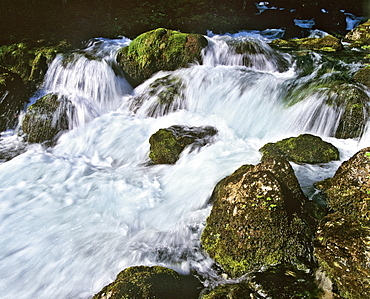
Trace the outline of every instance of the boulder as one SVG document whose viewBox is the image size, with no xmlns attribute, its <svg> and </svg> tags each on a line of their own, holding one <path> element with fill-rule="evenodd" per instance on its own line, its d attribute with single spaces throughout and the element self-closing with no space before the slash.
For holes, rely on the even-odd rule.
<svg viewBox="0 0 370 299">
<path fill-rule="evenodd" d="M 201 242 L 204 249 L 224 270 L 230 277 L 239 277 L 249 272 L 258 270 L 262 268 L 284 263 L 293 265 L 301 269 L 308 269 L 312 264 L 312 246 L 311 242 L 312 232 L 306 220 L 303 211 L 306 199 L 301 190 L 290 164 L 284 159 L 277 157 L 272 157 L 255 166 L 247 165 L 243 166 L 231 175 L 223 180 L 216 186 L 212 195 L 213 207 L 201 237 Z"/>
<path fill-rule="evenodd" d="M 187 276 L 178 274 L 176 271 L 166 268 L 158 266 L 149 267 L 145 266 L 135 266 L 124 270 L 118 274 L 115 281 L 105 287 L 97 294 L 92 299 L 117 299 L 126 298 L 145 299 L 150 298 L 173 299 L 197 299 L 202 287 L 201 283 L 194 277 L 189 275 Z"/>
<path fill-rule="evenodd" d="M 358 71 L 356 73 L 353 77 L 353 80 L 362 84 L 366 86 L 370 89 L 370 66 L 367 66 Z"/>
<path fill-rule="evenodd" d="M 309 134 L 302 134 L 297 137 L 287 138 L 275 143 L 266 143 L 260 150 L 262 153 L 262 160 L 271 156 L 279 156 L 296 163 L 306 163 L 310 164 L 325 163 L 335 160 L 339 160 L 339 152 L 337 148 L 331 144 L 322 140 L 320 137 Z"/>
<path fill-rule="evenodd" d="M 370 224 L 370 147 L 361 150 L 347 161 L 346 161 L 340 166 L 332 179 L 322 184 L 325 188 L 324 192 L 326 194 L 329 207 L 333 210 L 339 212 L 343 215 L 347 215 L 366 225 Z"/>
<path fill-rule="evenodd" d="M 347 33 L 344 39 L 344 41 L 349 42 L 351 43 L 350 47 L 365 47 L 370 45 L 370 20 L 368 20 L 368 21 L 362 24 L 361 24 Z"/>
<path fill-rule="evenodd" d="M 23 82 L 20 76 L 4 68 L 0 67 L 0 132 L 10 129 L 14 128 L 18 122 L 18 117 L 20 113 L 23 109 L 28 100 L 28 94 L 26 85 Z"/>
<path fill-rule="evenodd" d="M 369 254 L 370 250 L 370 230 L 368 226 L 364 226 L 354 217 L 337 212 L 330 214 L 322 220 L 317 233 L 315 244 L 315 255 L 321 268 L 325 271 L 326 275 L 334 282 L 341 298 L 355 299 L 370 298 L 370 258 Z"/>
<path fill-rule="evenodd" d="M 343 45 L 339 39 L 331 35 L 329 35 L 319 38 L 309 38 L 293 39 L 287 40 L 277 39 L 271 42 L 270 45 L 273 46 L 291 49 L 311 50 L 329 52 L 335 52 L 339 51 L 343 49 Z"/>
<path fill-rule="evenodd" d="M 143 82 L 157 72 L 161 70 L 170 71 L 180 68 L 186 67 L 187 65 L 196 61 L 201 61 L 201 52 L 203 48 L 207 46 L 208 42 L 204 36 L 197 34 L 188 34 L 161 28 L 144 33 L 135 38 L 128 46 L 121 49 L 118 53 L 117 60 L 124 72 L 126 78 L 134 88 Z"/>
<path fill-rule="evenodd" d="M 55 94 L 49 94 L 36 101 L 33 105 L 29 106 L 23 119 L 22 126 L 23 132 L 27 134 L 27 141 L 33 143 L 41 143 L 46 141 L 50 141 L 56 138 L 60 133 L 69 128 L 69 124 L 67 114 L 67 109 L 68 101 L 64 97 L 60 98 Z"/>
<path fill-rule="evenodd" d="M 175 164 L 181 153 L 186 147 L 191 145 L 193 149 L 197 147 L 203 146 L 212 141 L 212 137 L 217 134 L 217 130 L 212 127 L 198 127 L 176 126 L 172 126 L 165 129 L 161 129 L 152 135 L 149 140 L 150 146 L 150 150 L 149 157 L 154 164 Z"/>
<path fill-rule="evenodd" d="M 200 296 L 200 299 L 232 299 L 251 298 L 255 298 L 254 295 L 253 291 L 252 291 L 247 283 L 231 283 L 233 284 L 228 284 L 220 285 L 210 291 L 205 293 Z"/>
</svg>

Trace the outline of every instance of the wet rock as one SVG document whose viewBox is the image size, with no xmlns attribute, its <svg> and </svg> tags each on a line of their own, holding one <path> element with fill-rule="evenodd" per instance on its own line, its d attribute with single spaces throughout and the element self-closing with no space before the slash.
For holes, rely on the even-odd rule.
<svg viewBox="0 0 370 299">
<path fill-rule="evenodd" d="M 138 266 L 134 267 L 128 268 L 118 274 L 115 281 L 105 287 L 97 294 L 92 299 L 115 299 L 128 298 L 145 299 L 150 298 L 173 299 L 197 299 L 199 295 L 202 286 L 198 280 L 192 276 L 186 276 L 178 274 L 176 271 L 166 268 L 158 266 L 149 267 L 143 266 Z"/>
<path fill-rule="evenodd" d="M 260 151 L 263 155 L 262 160 L 271 156 L 279 156 L 296 163 L 306 163 L 310 164 L 327 163 L 333 160 L 339 160 L 339 152 L 337 148 L 331 144 L 322 140 L 320 137 L 308 134 L 302 134 L 297 137 L 287 138 L 275 143 L 268 143 L 261 148 Z"/>
<path fill-rule="evenodd" d="M 364 148 L 347 161 L 344 162 L 339 168 L 332 179 L 325 182 L 324 186 L 328 204 L 331 209 L 345 215 L 351 216 L 362 223 L 366 224 L 366 225 L 370 223 L 370 148 Z"/>
<path fill-rule="evenodd" d="M 312 50 L 328 52 L 334 52 L 342 50 L 343 46 L 339 39 L 331 35 L 327 35 L 327 36 L 319 38 L 308 38 L 294 39 L 286 40 L 278 39 L 271 42 L 272 47 L 273 46 L 291 49 Z"/>
<path fill-rule="evenodd" d="M 133 40 L 128 47 L 121 48 L 117 56 L 117 61 L 122 68 L 126 78 L 134 87 L 140 84 L 157 72 L 161 70 L 171 71 L 179 68 L 186 67 L 187 65 L 196 61 L 201 61 L 201 50 L 207 46 L 207 41 L 204 36 L 197 34 L 187 34 L 161 28 L 141 34 Z"/>
<path fill-rule="evenodd" d="M 353 76 L 353 80 L 362 84 L 363 84 L 369 88 L 370 88 L 370 66 L 368 66 L 360 70 Z"/>
<path fill-rule="evenodd" d="M 335 284 L 341 297 L 355 299 L 370 298 L 370 230 L 368 226 L 364 226 L 354 217 L 343 214 L 337 212 L 329 215 L 323 219 L 317 232 L 315 247 L 315 255 L 320 266 L 332 280 Z"/>
<path fill-rule="evenodd" d="M 46 141 L 50 141 L 56 138 L 60 133 L 69 128 L 67 113 L 68 100 L 63 97 L 61 98 L 55 94 L 48 94 L 35 102 L 35 103 L 28 108 L 22 123 L 22 129 L 27 135 L 28 142 L 35 143 L 41 143 Z"/>
<path fill-rule="evenodd" d="M 0 67 L 0 132 L 10 129 L 14 128 L 18 122 L 18 117 L 20 113 L 23 109 L 28 100 L 28 94 L 26 86 L 23 82 L 20 76 L 4 68 Z"/>
<path fill-rule="evenodd" d="M 258 270 L 262 268 L 284 263 L 303 269 L 309 268 L 312 263 L 312 231 L 306 221 L 303 210 L 305 198 L 299 186 L 298 182 L 290 165 L 286 160 L 276 157 L 265 160 L 256 166 L 247 165 L 243 166 L 234 173 L 220 182 L 215 188 L 212 196 L 213 204 L 212 210 L 201 238 L 202 245 L 205 250 L 224 270 L 227 274 L 233 277 L 239 277 L 249 272 Z"/>
<path fill-rule="evenodd" d="M 172 126 L 165 129 L 161 129 L 152 135 L 149 140 L 150 146 L 150 151 L 149 156 L 154 164 L 174 164 L 178 160 L 181 153 L 186 147 L 191 145 L 193 149 L 207 144 L 212 141 L 212 137 L 217 134 L 217 130 L 212 127 L 196 127 L 176 126 Z"/>
<path fill-rule="evenodd" d="M 370 20 L 366 22 L 362 24 L 361 24 L 346 34 L 344 41 L 350 42 L 351 43 L 350 47 L 355 47 L 359 48 L 363 47 L 366 49 L 370 44 Z"/>
</svg>

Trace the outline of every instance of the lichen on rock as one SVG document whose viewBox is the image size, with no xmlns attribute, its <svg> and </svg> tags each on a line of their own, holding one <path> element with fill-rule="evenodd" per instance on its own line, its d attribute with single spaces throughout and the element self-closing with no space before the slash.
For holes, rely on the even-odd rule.
<svg viewBox="0 0 370 299">
<path fill-rule="evenodd" d="M 306 163 L 310 164 L 325 163 L 335 160 L 339 160 L 339 152 L 337 148 L 331 144 L 322 140 L 320 137 L 309 134 L 302 134 L 297 137 L 287 138 L 275 143 L 266 143 L 260 150 L 263 155 L 262 160 L 268 157 L 275 156 L 279 156 L 296 163 Z"/>
<path fill-rule="evenodd" d="M 201 61 L 201 50 L 206 47 L 208 43 L 204 36 L 197 34 L 188 34 L 163 28 L 159 28 L 154 30 L 144 33 L 135 38 L 128 46 L 123 48 L 118 52 L 117 61 L 122 68 L 126 78 L 134 87 L 140 84 L 157 72 L 161 70 L 172 71 L 179 68 L 185 67 L 189 64 L 197 61 Z"/>
<path fill-rule="evenodd" d="M 278 39 L 271 42 L 271 46 L 279 47 L 287 49 L 292 49 L 311 50 L 327 52 L 334 52 L 341 51 L 343 48 L 341 41 L 337 38 L 331 35 L 329 35 L 319 38 L 310 38 L 292 39 L 288 40 Z"/>
</svg>

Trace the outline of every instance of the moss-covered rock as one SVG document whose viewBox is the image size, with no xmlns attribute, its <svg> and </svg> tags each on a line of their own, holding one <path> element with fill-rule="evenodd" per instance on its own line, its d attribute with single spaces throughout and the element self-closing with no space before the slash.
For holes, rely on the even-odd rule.
<svg viewBox="0 0 370 299">
<path fill-rule="evenodd" d="M 366 66 L 368 67 L 363 68 L 357 72 L 356 73 L 353 77 L 353 81 L 354 80 L 360 83 L 366 85 L 369 89 L 370 87 L 370 66 Z"/>
<path fill-rule="evenodd" d="M 320 137 L 309 134 L 302 134 L 297 137 L 287 138 L 275 143 L 268 143 L 261 148 L 260 149 L 263 155 L 262 160 L 271 156 L 279 156 L 296 163 L 306 163 L 310 164 L 325 163 L 335 160 L 339 160 L 339 152 L 337 148 L 331 144 L 322 140 Z"/>
<path fill-rule="evenodd" d="M 247 283 L 238 283 L 236 284 L 226 284 L 217 286 L 217 287 L 210 291 L 205 293 L 200 296 L 200 299 L 233 299 L 250 298 L 254 298 L 253 295 L 253 291 L 252 291 Z"/>
<path fill-rule="evenodd" d="M 187 146 L 192 145 L 193 148 L 203 146 L 210 142 L 212 138 L 218 131 L 212 127 L 196 127 L 176 126 L 172 126 L 165 129 L 161 129 L 152 135 L 149 140 L 150 146 L 150 151 L 149 156 L 154 164 L 174 164 L 178 160 L 181 153 L 185 148 Z"/>
<path fill-rule="evenodd" d="M 7 129 L 14 128 L 18 122 L 18 118 L 20 111 L 24 109 L 25 104 L 28 99 L 28 94 L 26 85 L 23 82 L 20 76 L 4 68 L 0 67 L 0 132 L 4 131 Z"/>
<path fill-rule="evenodd" d="M 347 33 L 344 40 L 348 42 L 351 42 L 351 47 L 356 47 L 360 48 L 361 47 L 370 45 L 370 20 L 358 26 Z"/>
<path fill-rule="evenodd" d="M 201 286 L 199 281 L 192 276 L 186 276 L 178 274 L 176 271 L 166 268 L 158 266 L 149 267 L 143 266 L 138 266 L 134 267 L 128 268 L 118 274 L 115 281 L 105 287 L 97 294 L 92 299 L 145 299 L 149 298 L 172 299 L 197 299 L 200 292 Z"/>
<path fill-rule="evenodd" d="M 289 49 L 296 49 L 313 50 L 327 52 L 336 52 L 342 50 L 343 46 L 339 39 L 331 35 L 327 35 L 327 36 L 319 38 L 308 38 L 294 39 L 286 40 L 278 39 L 271 42 L 272 46 L 284 48 Z"/>
<path fill-rule="evenodd" d="M 347 161 L 346 161 L 340 166 L 335 175 L 331 180 L 327 181 L 325 192 L 327 196 L 328 205 L 335 211 L 337 211 L 344 215 L 349 215 L 367 226 L 370 222 L 370 148 L 364 148 Z"/>
<path fill-rule="evenodd" d="M 261 268 L 283 263 L 292 264 L 299 268 L 305 268 L 310 267 L 312 260 L 312 247 L 311 243 L 312 231 L 305 220 L 302 210 L 306 199 L 299 186 L 298 182 L 290 165 L 286 160 L 277 157 L 266 160 L 255 166 L 244 166 L 218 184 L 213 193 L 213 207 L 201 237 L 202 246 L 211 257 L 233 278 Z"/>
<path fill-rule="evenodd" d="M 27 135 L 28 142 L 35 143 L 40 143 L 54 139 L 58 134 L 65 130 L 68 130 L 69 126 L 68 122 L 66 105 L 68 105 L 68 101 L 64 97 L 60 98 L 55 94 L 48 94 L 35 102 L 33 105 L 29 106 L 22 122 L 22 129 Z"/>
<path fill-rule="evenodd" d="M 207 46 L 207 41 L 204 36 L 197 34 L 187 34 L 162 28 L 157 29 L 147 32 L 140 35 L 133 40 L 128 47 L 121 48 L 117 56 L 117 60 L 124 72 L 126 78 L 133 86 L 137 86 L 157 72 L 161 70 L 171 71 L 185 66 L 196 61 L 201 61 L 201 50 Z"/>
<path fill-rule="evenodd" d="M 315 247 L 315 255 L 320 266 L 332 280 L 335 284 L 341 297 L 352 299 L 370 298 L 370 258 L 369 254 L 370 250 L 370 228 L 361 224 L 356 218 L 343 214 L 337 212 L 329 215 L 322 220 L 317 233 Z"/>
</svg>

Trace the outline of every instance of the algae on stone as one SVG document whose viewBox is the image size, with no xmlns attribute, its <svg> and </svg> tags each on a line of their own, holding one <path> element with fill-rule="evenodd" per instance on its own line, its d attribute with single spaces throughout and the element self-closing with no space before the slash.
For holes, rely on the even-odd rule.
<svg viewBox="0 0 370 299">
<path fill-rule="evenodd" d="M 268 143 L 261 148 L 260 151 L 263 155 L 262 160 L 268 157 L 275 156 L 279 156 L 296 163 L 306 163 L 310 164 L 325 163 L 335 160 L 339 160 L 339 152 L 337 148 L 331 144 L 322 140 L 320 137 L 309 134 L 302 134 L 297 137 L 287 138 L 275 143 Z"/>
<path fill-rule="evenodd" d="M 126 78 L 134 87 L 140 84 L 157 72 L 161 70 L 171 71 L 180 68 L 185 67 L 189 64 L 197 61 L 201 61 L 201 50 L 207 46 L 207 40 L 202 35 L 196 34 L 188 34 L 163 28 L 160 28 L 144 33 L 135 38 L 128 46 L 121 49 L 118 53 L 117 60 L 124 72 Z"/>
</svg>

